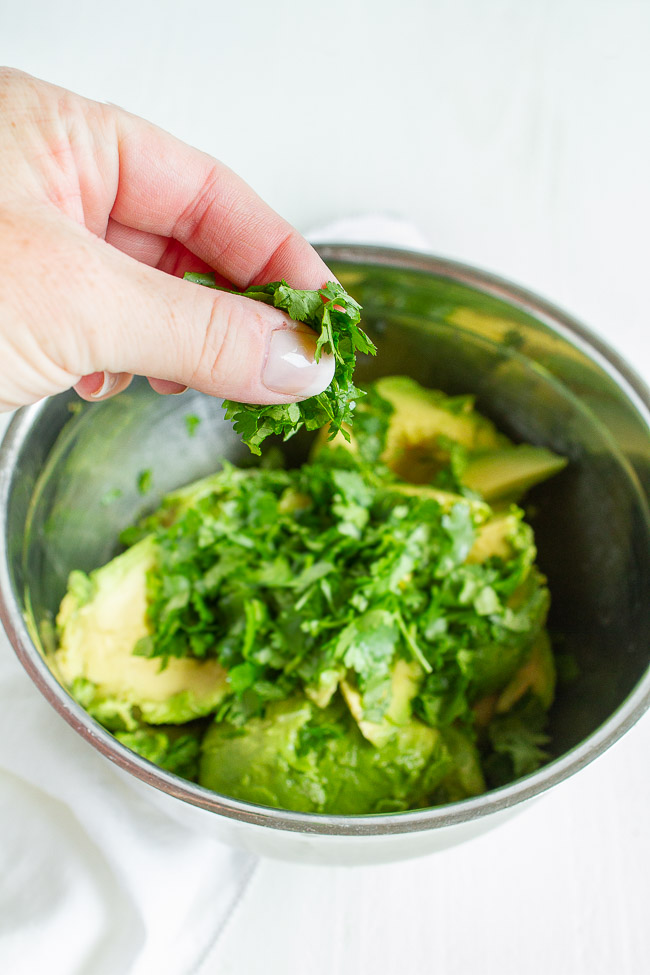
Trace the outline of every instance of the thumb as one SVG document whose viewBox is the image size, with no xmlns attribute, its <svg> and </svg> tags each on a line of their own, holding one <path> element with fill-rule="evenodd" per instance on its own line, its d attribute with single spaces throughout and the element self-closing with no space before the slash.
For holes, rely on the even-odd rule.
<svg viewBox="0 0 650 975">
<path fill-rule="evenodd" d="M 280 310 L 264 303 L 198 286 L 141 264 L 97 240 L 103 262 L 101 285 L 94 294 L 77 292 L 75 313 L 79 360 L 71 372 L 108 374 L 93 377 L 89 384 L 95 397 L 118 393 L 128 382 L 128 373 L 152 376 L 168 382 L 156 385 L 166 392 L 189 386 L 214 396 L 263 405 L 307 398 L 324 390 L 331 381 L 335 366 L 333 356 L 324 355 L 315 363 L 316 335 L 308 326 L 294 322 Z M 83 396 L 90 392 L 83 379 L 78 388 Z"/>
</svg>

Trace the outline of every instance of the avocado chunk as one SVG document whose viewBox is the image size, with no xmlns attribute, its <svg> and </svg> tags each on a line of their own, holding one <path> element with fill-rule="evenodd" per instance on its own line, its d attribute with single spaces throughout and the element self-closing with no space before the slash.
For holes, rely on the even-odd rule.
<svg viewBox="0 0 650 975">
<path fill-rule="evenodd" d="M 392 405 L 394 412 L 390 418 L 382 460 L 400 477 L 413 483 L 426 483 L 432 480 L 438 471 L 448 460 L 449 452 L 444 446 L 444 440 L 459 444 L 469 451 L 490 450 L 506 447 L 510 443 L 488 419 L 477 413 L 472 396 L 450 397 L 440 391 L 426 389 L 407 376 L 383 377 L 375 382 L 374 389 Z"/>
<path fill-rule="evenodd" d="M 507 500 L 516 501 L 527 491 L 535 485 L 551 477 L 563 469 L 567 463 L 566 458 L 558 456 L 546 448 L 527 444 L 521 444 L 510 448 L 489 451 L 470 458 L 462 474 L 462 483 L 468 488 L 478 493 L 488 502 L 492 503 Z"/>
<path fill-rule="evenodd" d="M 553 702 L 556 682 L 556 668 L 550 640 L 546 630 L 542 630 L 534 642 L 526 660 L 498 697 L 495 708 L 497 713 L 507 712 L 528 692 L 538 699 L 544 710 L 548 710 Z"/>
<path fill-rule="evenodd" d="M 417 662 L 398 659 L 392 669 L 390 702 L 381 721 L 371 721 L 364 718 L 363 698 L 360 692 L 349 679 L 341 681 L 341 691 L 351 713 L 364 737 L 377 747 L 381 747 L 397 735 L 398 728 L 407 725 L 412 715 L 411 702 L 418 692 L 423 676 L 422 668 Z"/>
<path fill-rule="evenodd" d="M 320 708 L 325 708 L 331 701 L 338 688 L 345 673 L 345 667 L 337 665 L 320 672 L 316 683 L 306 685 L 304 689 L 308 698 Z"/>
<path fill-rule="evenodd" d="M 105 565 L 88 574 L 72 572 L 68 590 L 62 601 L 57 618 L 59 645 L 54 655 L 54 666 L 59 677 L 89 712 L 108 727 L 135 730 L 139 719 L 152 724 L 177 724 L 208 714 L 216 708 L 228 691 L 225 671 L 217 662 L 171 658 L 162 670 L 160 660 L 134 655 L 133 651 L 139 639 L 148 635 L 147 610 L 147 571 L 156 564 L 155 539 L 147 537 Z"/>
<path fill-rule="evenodd" d="M 482 772 L 479 752 L 474 743 L 467 733 L 451 725 L 442 732 L 444 744 L 453 760 L 453 768 L 441 783 L 439 801 L 450 802 L 481 794 L 486 791 L 486 783 Z"/>
<path fill-rule="evenodd" d="M 479 563 L 484 562 L 491 558 L 499 558 L 506 561 L 514 557 L 519 550 L 528 549 L 530 564 L 534 561 L 536 552 L 532 530 L 528 524 L 523 521 L 523 510 L 514 507 L 506 512 L 501 512 L 493 516 L 478 527 L 476 539 L 467 557 L 467 563 Z"/>
<path fill-rule="evenodd" d="M 265 718 L 251 718 L 242 729 L 225 723 L 215 723 L 207 731 L 203 741 L 199 782 L 209 789 L 245 801 L 291 810 L 336 814 L 363 814 L 385 812 L 426 805 L 437 787 L 451 769 L 451 759 L 439 732 L 414 719 L 398 730 L 396 736 L 381 748 L 374 747 L 362 735 L 341 700 L 321 711 L 303 696 L 269 704 Z"/>
<path fill-rule="evenodd" d="M 459 444 L 470 452 L 503 449 L 510 445 L 508 438 L 498 432 L 494 424 L 475 410 L 473 396 L 450 397 L 441 391 L 426 389 L 414 380 L 404 376 L 391 376 L 377 379 L 371 388 L 392 407 L 386 431 L 384 448 L 380 459 L 402 479 L 413 484 L 428 484 L 449 460 L 449 443 Z M 356 455 L 359 451 L 354 430 L 346 429 L 349 441 L 340 433 L 330 441 L 325 431 L 320 433 L 313 448 L 313 457 L 324 450 L 342 449 Z M 364 405 L 363 399 L 358 407 L 363 413 Z"/>
</svg>

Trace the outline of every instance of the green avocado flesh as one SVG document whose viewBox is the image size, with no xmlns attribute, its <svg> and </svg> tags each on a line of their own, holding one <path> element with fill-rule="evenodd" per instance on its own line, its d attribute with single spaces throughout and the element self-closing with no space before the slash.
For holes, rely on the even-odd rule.
<svg viewBox="0 0 650 975">
<path fill-rule="evenodd" d="M 321 711 L 308 700 L 299 697 L 270 705 L 264 718 L 251 719 L 241 731 L 222 724 L 212 725 L 205 735 L 199 777 L 200 784 L 214 790 L 250 802 L 299 811 L 347 814 L 380 813 L 425 805 L 428 798 L 452 770 L 452 761 L 439 732 L 414 719 L 399 729 L 389 743 L 377 749 L 363 737 L 353 719 L 339 703 Z"/>
<path fill-rule="evenodd" d="M 506 499 L 515 501 L 536 484 L 561 471 L 566 466 L 567 460 L 544 448 L 526 444 L 479 454 L 469 461 L 462 475 L 462 481 L 465 486 L 478 493 L 487 501 L 492 503 Z"/>
<path fill-rule="evenodd" d="M 399 811 L 461 800 L 532 771 L 547 759 L 545 725 L 555 688 L 555 663 L 545 624 L 551 599 L 545 577 L 537 567 L 534 532 L 512 499 L 564 467 L 565 461 L 544 447 L 514 444 L 475 409 L 473 398 L 424 389 L 407 377 L 384 377 L 359 397 L 353 426 L 331 438 L 318 434 L 307 463 L 287 470 L 270 453 L 245 470 L 226 464 L 217 473 L 169 494 L 158 509 L 121 534 L 127 550 L 89 574 L 73 572 L 57 617 L 58 646 L 51 659 L 53 671 L 79 702 L 124 745 L 151 762 L 218 793 L 260 805 L 305 812 L 354 815 Z"/>
<path fill-rule="evenodd" d="M 149 625 L 146 618 L 147 598 L 147 573 L 156 569 L 156 550 L 153 538 L 148 537 L 89 575 L 78 572 L 71 573 L 68 590 L 61 604 L 57 618 L 59 645 L 55 655 L 56 672 L 90 713 L 109 728 L 135 729 L 139 718 L 150 724 L 179 724 L 213 712 L 227 692 L 226 672 L 216 660 L 172 659 L 162 670 L 158 661 L 133 654 L 137 642 L 148 635 Z"/>
</svg>

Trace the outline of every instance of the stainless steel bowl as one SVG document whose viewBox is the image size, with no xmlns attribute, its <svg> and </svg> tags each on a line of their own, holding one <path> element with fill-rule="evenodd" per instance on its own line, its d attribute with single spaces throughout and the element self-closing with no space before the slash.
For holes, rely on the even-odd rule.
<svg viewBox="0 0 650 975">
<path fill-rule="evenodd" d="M 363 303 L 365 323 L 380 348 L 376 359 L 362 364 L 360 379 L 405 372 L 428 386 L 477 394 L 478 406 L 511 435 L 548 446 L 571 459 L 567 471 L 531 494 L 541 567 L 549 578 L 553 601 L 550 625 L 579 664 L 579 678 L 559 691 L 550 719 L 555 759 L 530 776 L 479 797 L 420 811 L 356 817 L 293 813 L 249 804 L 216 794 L 164 772 L 122 746 L 82 710 L 51 674 L 47 662 L 54 616 L 71 568 L 92 569 L 114 555 L 117 532 L 166 492 L 214 469 L 223 456 L 237 460 L 247 455 L 222 418 L 219 402 L 196 393 L 159 399 L 144 382 L 105 404 L 82 405 L 71 392 L 19 411 L 8 429 L 0 454 L 0 615 L 21 663 L 53 707 L 100 753 L 148 785 L 151 798 L 168 804 L 234 843 L 269 855 L 320 862 L 376 862 L 416 855 L 452 844 L 499 823 L 514 808 L 556 784 L 601 754 L 641 716 L 650 702 L 650 392 L 614 352 L 559 310 L 510 284 L 470 268 L 415 253 L 359 246 L 326 246 L 320 252 L 344 284 Z M 152 469 L 154 491 L 144 499 L 135 488 L 139 471 Z M 203 420 L 195 437 L 188 437 L 184 416 L 194 412 Z M 298 437 L 289 444 L 295 458 L 306 446 Z"/>
</svg>

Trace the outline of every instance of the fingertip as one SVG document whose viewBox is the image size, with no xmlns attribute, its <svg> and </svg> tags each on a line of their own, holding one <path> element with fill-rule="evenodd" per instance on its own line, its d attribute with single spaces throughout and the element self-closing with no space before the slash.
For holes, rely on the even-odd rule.
<svg viewBox="0 0 650 975">
<path fill-rule="evenodd" d="M 84 376 L 73 387 L 81 398 L 89 402 L 94 402 L 110 398 L 118 394 L 128 387 L 134 377 L 129 373 L 114 373 L 105 371 L 88 374 Z"/>
<path fill-rule="evenodd" d="M 158 379 L 154 377 L 147 377 L 150 386 L 155 392 L 161 395 L 179 395 L 185 392 L 190 387 L 174 381 Z"/>
</svg>

